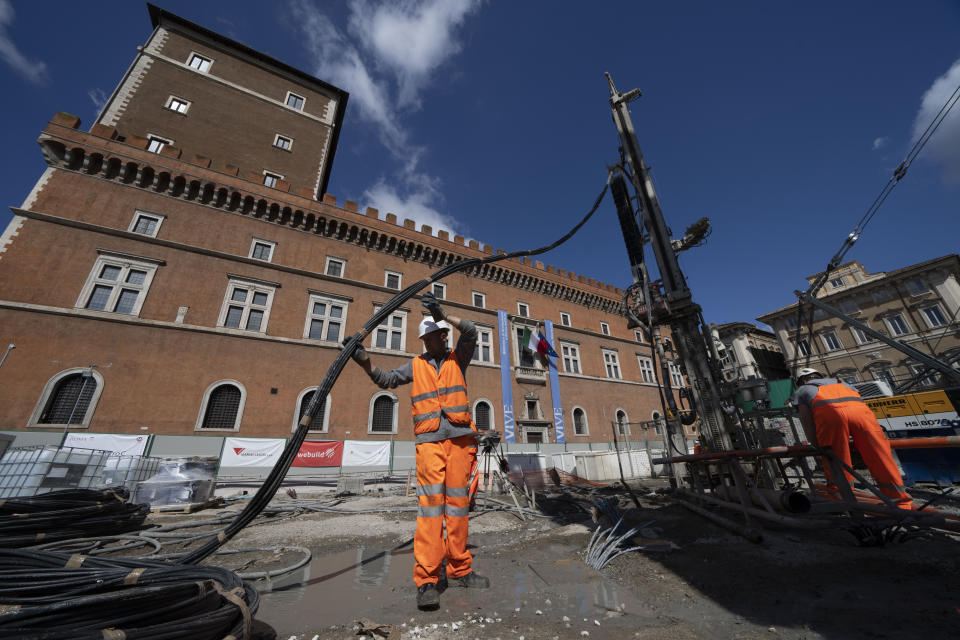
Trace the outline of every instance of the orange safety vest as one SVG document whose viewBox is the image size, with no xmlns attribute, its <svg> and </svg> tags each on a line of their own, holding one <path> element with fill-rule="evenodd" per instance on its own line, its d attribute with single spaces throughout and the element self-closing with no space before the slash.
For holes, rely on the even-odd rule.
<svg viewBox="0 0 960 640">
<path fill-rule="evenodd" d="M 846 405 L 850 408 L 854 406 L 861 408 L 872 415 L 872 413 L 866 405 L 857 391 L 841 383 L 818 386 L 818 393 L 810 404 L 814 419 L 819 424 L 821 420 L 827 420 L 836 413 L 836 409 Z"/>
<path fill-rule="evenodd" d="M 413 380 L 411 390 L 412 417 L 416 435 L 439 430 L 441 415 L 445 415 L 452 424 L 473 426 L 468 401 L 466 383 L 454 352 L 450 351 L 440 368 L 439 372 L 422 356 L 415 357 L 412 364 L 413 372 Z"/>
</svg>

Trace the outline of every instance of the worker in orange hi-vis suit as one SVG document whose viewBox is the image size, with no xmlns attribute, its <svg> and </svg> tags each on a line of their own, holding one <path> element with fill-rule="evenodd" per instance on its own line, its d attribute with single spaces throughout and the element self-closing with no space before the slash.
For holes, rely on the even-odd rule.
<svg viewBox="0 0 960 640">
<path fill-rule="evenodd" d="M 801 368 L 798 372 L 795 400 L 808 440 L 816 446 L 829 447 L 847 465 L 851 464 L 849 441 L 851 435 L 879 490 L 903 509 L 912 509 L 912 499 L 905 489 L 901 475 L 893 457 L 889 443 L 873 413 L 864 402 L 858 392 L 836 379 L 824 377 L 822 373 L 813 368 Z M 829 470 L 825 464 L 824 469 L 833 492 L 837 491 Z M 852 485 L 854 478 L 845 470 L 846 479 Z"/>
<path fill-rule="evenodd" d="M 469 521 L 470 475 L 476 465 L 477 451 L 476 429 L 471 416 L 464 373 L 473 356 L 477 341 L 477 331 L 474 322 L 445 314 L 433 294 L 423 295 L 422 304 L 430 315 L 419 324 L 418 332 L 426 351 L 399 368 L 387 371 L 372 366 L 369 356 L 361 347 L 352 356 L 380 388 L 394 388 L 402 384 L 412 383 L 411 400 L 416 446 L 418 513 L 414 544 L 414 581 L 417 587 L 417 604 L 420 609 L 433 610 L 439 607 L 438 582 L 473 588 L 489 588 L 489 579 L 472 571 L 472 555 L 466 547 Z M 454 350 L 448 350 L 447 339 L 451 324 L 459 330 L 460 336 Z M 440 576 L 446 558 L 446 576 Z"/>
</svg>

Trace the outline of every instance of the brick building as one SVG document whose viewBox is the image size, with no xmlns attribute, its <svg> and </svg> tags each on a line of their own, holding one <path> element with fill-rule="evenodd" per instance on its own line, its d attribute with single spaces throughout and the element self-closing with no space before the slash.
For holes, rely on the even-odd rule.
<svg viewBox="0 0 960 640">
<path fill-rule="evenodd" d="M 340 89 L 151 5 L 153 31 L 89 132 L 73 116 L 59 112 L 38 138 L 47 166 L 0 239 L 0 337 L 15 345 L 0 365 L 0 429 L 50 433 L 77 431 L 183 436 L 285 437 L 292 431 L 310 396 L 338 352 L 338 346 L 399 290 L 460 258 L 490 255 L 495 249 L 370 208 L 365 211 L 325 193 L 348 95 Z M 515 442 L 580 443 L 609 442 L 612 422 L 635 423 L 660 418 L 660 404 L 649 343 L 620 316 L 621 290 L 585 276 L 526 259 L 493 264 L 451 276 L 431 287 L 453 313 L 477 322 L 481 339 L 468 377 L 475 418 L 481 427 L 504 431 L 505 411 L 513 413 Z M 316 425 L 317 438 L 413 440 L 408 390 L 379 390 L 351 363 L 337 382 Z M 415 327 L 423 316 L 417 296 L 371 334 L 366 346 L 382 368 L 399 366 L 421 350 Z M 545 330 L 559 356 L 555 366 L 518 346 L 523 327 Z M 684 378 L 674 365 L 675 385 Z"/>
</svg>

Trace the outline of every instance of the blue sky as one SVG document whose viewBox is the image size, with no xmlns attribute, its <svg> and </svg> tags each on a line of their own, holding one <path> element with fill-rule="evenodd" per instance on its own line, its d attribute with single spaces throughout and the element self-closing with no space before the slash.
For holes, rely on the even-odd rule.
<svg viewBox="0 0 960 640">
<path fill-rule="evenodd" d="M 279 2 L 169 0 L 158 5 L 344 88 L 351 96 L 329 187 L 329 193 L 509 250 L 538 247 L 559 237 L 585 213 L 606 181 L 606 166 L 617 160 L 618 137 L 611 120 L 604 72 L 609 70 L 621 92 L 637 87 L 645 94 L 632 105 L 632 117 L 668 223 L 677 234 L 702 215 L 712 218 L 713 232 L 706 245 L 683 254 L 680 261 L 708 322 L 745 321 L 794 301 L 792 290 L 805 287 L 804 277 L 822 269 L 907 154 L 918 126 L 922 130 L 960 81 L 960 3 L 955 0 L 815 2 L 479 2 L 444 0 L 395 2 L 294 0 Z M 0 79 L 5 89 L 2 201 L 18 207 L 45 167 L 34 140 L 58 109 L 79 115 L 87 129 L 151 30 L 145 3 L 130 0 L 81 3 L 0 1 Z M 943 125 L 848 255 L 873 271 L 890 270 L 957 251 L 960 218 L 960 106 Z M 622 287 L 630 284 L 630 273 L 612 202 L 609 197 L 587 228 L 543 261 Z M 0 229 L 11 218 L 4 209 Z"/>
</svg>

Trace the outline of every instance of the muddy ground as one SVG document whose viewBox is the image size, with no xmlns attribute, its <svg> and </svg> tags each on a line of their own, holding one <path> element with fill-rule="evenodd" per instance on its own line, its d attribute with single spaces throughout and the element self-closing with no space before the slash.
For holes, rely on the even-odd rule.
<svg viewBox="0 0 960 640">
<path fill-rule="evenodd" d="M 960 536 L 934 531 L 909 540 L 880 547 L 863 547 L 843 528 L 849 521 L 837 516 L 835 528 L 813 531 L 765 527 L 757 545 L 687 510 L 653 482 L 636 487 L 642 509 L 636 509 L 623 490 L 576 490 L 539 496 L 538 503 L 552 516 L 522 521 L 515 510 L 484 512 L 472 516 L 470 542 L 478 572 L 491 578 L 491 590 L 446 589 L 438 612 L 418 612 L 412 580 L 414 511 L 393 511 L 414 506 L 416 500 L 395 489 L 347 499 L 337 507 L 362 512 L 350 515 L 325 513 L 289 514 L 244 530 L 227 546 L 233 548 L 290 545 L 308 546 L 314 557 L 309 567 L 272 581 L 257 581 L 263 597 L 256 618 L 272 626 L 281 640 L 320 640 L 357 638 L 357 623 L 389 625 L 404 638 L 489 638 L 539 640 L 557 638 L 960 638 Z M 599 498 L 613 499 L 631 526 L 648 524 L 635 539 L 648 549 L 623 554 L 599 572 L 584 565 L 584 552 L 596 526 L 589 507 Z M 290 563 L 295 553 L 254 552 L 214 558 L 217 564 L 246 571 L 266 570 Z M 196 515 L 152 517 L 156 522 L 210 518 L 209 509 Z M 332 498 L 334 492 L 300 489 L 300 497 Z M 293 507 L 298 503 L 282 495 L 275 503 Z"/>
</svg>

